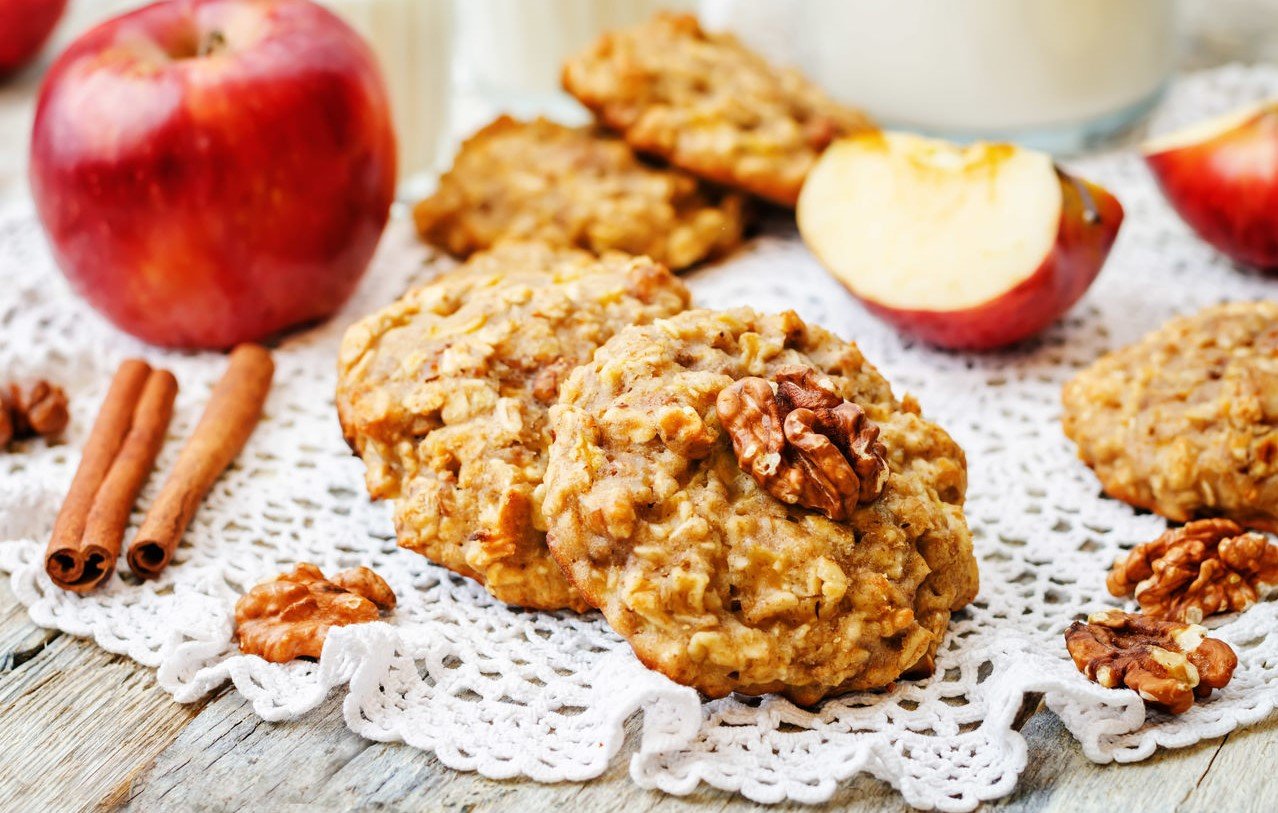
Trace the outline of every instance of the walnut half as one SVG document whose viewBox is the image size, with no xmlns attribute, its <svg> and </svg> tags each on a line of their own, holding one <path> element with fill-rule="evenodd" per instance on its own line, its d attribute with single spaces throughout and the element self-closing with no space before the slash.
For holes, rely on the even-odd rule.
<svg viewBox="0 0 1278 813">
<path fill-rule="evenodd" d="M 1140 545 L 1115 563 L 1107 579 L 1108 590 L 1116 596 L 1134 595 L 1144 614 L 1163 619 L 1198 623 L 1212 614 L 1244 611 L 1256 602 L 1262 592 L 1278 584 L 1278 547 L 1261 534 L 1244 532 L 1240 526 L 1228 519 L 1208 519 L 1188 523 L 1182 527 L 1169 530 L 1153 541 Z"/>
<path fill-rule="evenodd" d="M 282 663 L 301 657 L 319 658 L 328 631 L 331 627 L 376 621 L 382 610 L 392 610 L 396 603 L 394 592 L 381 577 L 365 566 L 338 572 L 330 581 L 314 564 L 299 563 L 293 572 L 256 586 L 238 600 L 235 609 L 236 632 L 242 652 L 258 655 L 268 661 Z"/>
<path fill-rule="evenodd" d="M 1108 610 L 1090 615 L 1086 623 L 1074 622 L 1065 632 L 1066 647 L 1077 668 L 1089 678 L 1108 688 L 1126 687 L 1136 691 L 1149 704 L 1175 714 L 1186 712 L 1197 698 L 1205 698 L 1229 682 L 1237 665 L 1237 656 L 1227 643 L 1206 637 L 1207 632 L 1202 626 L 1162 620 L 1115 610 Z"/>
<path fill-rule="evenodd" d="M 878 440 L 879 430 L 859 407 L 838 395 L 832 382 L 806 367 L 794 365 L 777 370 L 775 389 L 767 380 L 755 377 L 744 378 L 721 390 L 715 403 L 720 423 L 729 433 L 741 468 L 752 475 L 764 490 L 781 501 L 817 510 L 836 522 L 847 519 L 859 504 L 875 501 L 883 493 L 889 474 L 884 445 Z"/>
<path fill-rule="evenodd" d="M 51 441 L 60 437 L 69 422 L 68 399 L 62 388 L 41 379 L 25 392 L 16 384 L 0 388 L 0 451 L 11 442 L 39 436 Z"/>
</svg>

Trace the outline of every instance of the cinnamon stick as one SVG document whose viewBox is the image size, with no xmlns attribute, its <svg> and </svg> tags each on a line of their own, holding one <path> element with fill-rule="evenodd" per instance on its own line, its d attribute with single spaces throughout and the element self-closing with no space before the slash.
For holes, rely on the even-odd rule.
<svg viewBox="0 0 1278 813">
<path fill-rule="evenodd" d="M 99 551 L 85 550 L 83 543 L 87 519 L 101 485 L 106 478 L 129 429 L 142 391 L 150 373 L 150 366 L 141 360 L 131 359 L 122 363 L 115 376 L 82 452 L 82 457 L 54 526 L 45 556 L 46 570 L 53 582 L 63 589 L 85 594 L 104 579 L 114 564 Z"/>
<path fill-rule="evenodd" d="M 106 477 L 99 488 L 87 517 L 81 548 L 92 560 L 103 562 L 101 575 L 85 589 L 90 589 L 110 574 L 120 553 L 122 539 L 139 492 L 153 469 L 156 458 L 164 442 L 178 388 L 176 378 L 167 370 L 152 370 L 134 412 L 132 425 Z"/>
<path fill-rule="evenodd" d="M 274 365 L 269 352 L 259 345 L 240 345 L 231 352 L 227 370 L 215 388 L 200 420 L 181 452 L 172 472 L 144 519 L 141 527 L 129 546 L 127 558 L 133 572 L 144 579 L 156 579 L 167 565 L 200 504 L 219 476 L 240 452 L 260 418 L 263 406 L 270 388 Z"/>
</svg>

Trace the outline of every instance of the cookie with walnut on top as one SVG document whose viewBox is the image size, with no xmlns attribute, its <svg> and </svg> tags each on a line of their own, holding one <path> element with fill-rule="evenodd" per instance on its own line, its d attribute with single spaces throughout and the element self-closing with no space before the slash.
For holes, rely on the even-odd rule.
<svg viewBox="0 0 1278 813">
<path fill-rule="evenodd" d="M 772 316 L 741 309 L 724 312 L 694 310 L 619 332 L 565 382 L 550 418 L 555 437 L 542 490 L 550 549 L 572 583 L 630 643 L 643 663 L 712 697 L 779 692 L 805 705 L 841 691 L 881 688 L 901 676 L 928 674 L 952 614 L 975 598 L 979 578 L 963 510 L 966 482 L 965 454 L 946 432 L 923 418 L 913 398 L 896 399 L 888 383 L 855 347 L 790 312 Z"/>
</svg>

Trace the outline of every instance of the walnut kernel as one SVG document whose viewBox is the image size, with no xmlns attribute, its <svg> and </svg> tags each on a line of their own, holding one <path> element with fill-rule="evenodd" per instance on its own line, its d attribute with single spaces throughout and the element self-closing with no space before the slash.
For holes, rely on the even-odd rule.
<svg viewBox="0 0 1278 813">
<path fill-rule="evenodd" d="M 301 657 L 319 658 L 330 627 L 375 621 L 379 618 L 379 610 L 390 611 L 396 603 L 393 591 L 381 577 L 365 566 L 338 572 L 330 581 L 314 564 L 299 563 L 293 571 L 256 586 L 238 600 L 235 610 L 236 630 L 242 652 L 258 655 L 270 662 L 285 662 Z"/>
<path fill-rule="evenodd" d="M 1116 562 L 1107 579 L 1108 590 L 1116 596 L 1134 595 L 1143 613 L 1161 619 L 1198 623 L 1212 614 L 1244 611 L 1256 602 L 1264 591 L 1278 584 L 1278 547 L 1261 534 L 1244 532 L 1240 526 L 1228 519 L 1209 519 L 1191 522 L 1182 527 L 1169 530 L 1153 541 L 1140 545 Z"/>
<path fill-rule="evenodd" d="M 860 407 L 840 397 L 831 381 L 807 367 L 789 366 L 776 371 L 776 388 L 763 378 L 744 378 L 721 390 L 716 403 L 719 420 L 730 436 L 740 464 L 766 491 L 783 502 L 812 508 L 837 521 L 846 520 L 859 504 L 875 501 L 882 493 L 889 475 L 884 445 L 878 440 L 879 431 Z"/>
<path fill-rule="evenodd" d="M 15 440 L 22 440 L 38 436 L 48 440 L 54 440 L 61 436 L 69 422 L 68 398 L 62 388 L 43 380 L 37 382 L 24 393 L 18 385 L 12 384 L 7 387 L 0 387 L 0 449 Z"/>
<path fill-rule="evenodd" d="M 1135 691 L 1149 704 L 1174 714 L 1183 713 L 1191 707 L 1196 697 L 1205 698 L 1228 683 L 1237 665 L 1237 656 L 1227 643 L 1206 637 L 1207 631 L 1201 626 L 1157 619 L 1115 610 L 1108 610 L 1090 615 L 1086 623 L 1075 621 L 1065 632 L 1066 647 L 1077 668 L 1090 679 L 1108 688 L 1126 687 Z"/>
</svg>

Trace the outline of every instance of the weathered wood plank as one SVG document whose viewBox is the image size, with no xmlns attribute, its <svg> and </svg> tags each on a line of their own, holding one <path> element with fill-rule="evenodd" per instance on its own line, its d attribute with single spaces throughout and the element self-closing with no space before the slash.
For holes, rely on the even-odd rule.
<svg viewBox="0 0 1278 813">
<path fill-rule="evenodd" d="M 1179 813 L 1219 813 L 1223 811 L 1254 811 L 1258 813 L 1278 810 L 1278 783 L 1274 779 L 1274 765 L 1278 763 L 1278 719 L 1271 718 L 1254 727 L 1233 732 L 1228 736 L 1204 771 L 1198 776 L 1178 807 Z"/>
<path fill-rule="evenodd" d="M 27 619 L 4 582 L 0 584 L 0 659 L 7 665 L 0 673 L 0 810 L 24 811 L 89 809 L 118 793 L 118 788 L 163 750 L 201 707 L 177 705 L 156 685 L 152 673 L 124 658 L 108 654 L 87 642 L 37 629 Z"/>
<path fill-rule="evenodd" d="M 1161 751 L 1141 763 L 1098 765 L 1086 759 L 1057 716 L 1044 709 L 1031 718 L 1022 731 L 1029 746 L 1029 762 L 1014 793 L 992 806 L 1022 813 L 1076 813 L 1082 811 L 1140 810 L 1144 813 L 1169 813 L 1175 810 L 1207 768 L 1222 742 L 1218 738 L 1189 748 L 1173 751 Z"/>
<path fill-rule="evenodd" d="M 29 621 L 26 609 L 13 600 L 6 581 L 0 589 L 0 676 L 17 669 L 40 653 L 43 648 L 61 634 L 57 631 L 44 629 L 36 626 Z"/>
<path fill-rule="evenodd" d="M 345 729 L 340 710 L 341 695 L 335 695 L 301 720 L 273 724 L 262 721 L 242 697 L 230 691 L 207 706 L 157 758 L 152 766 L 134 782 L 123 809 L 145 811 L 231 810 L 262 806 L 309 805 L 319 786 L 372 744 Z"/>
</svg>

